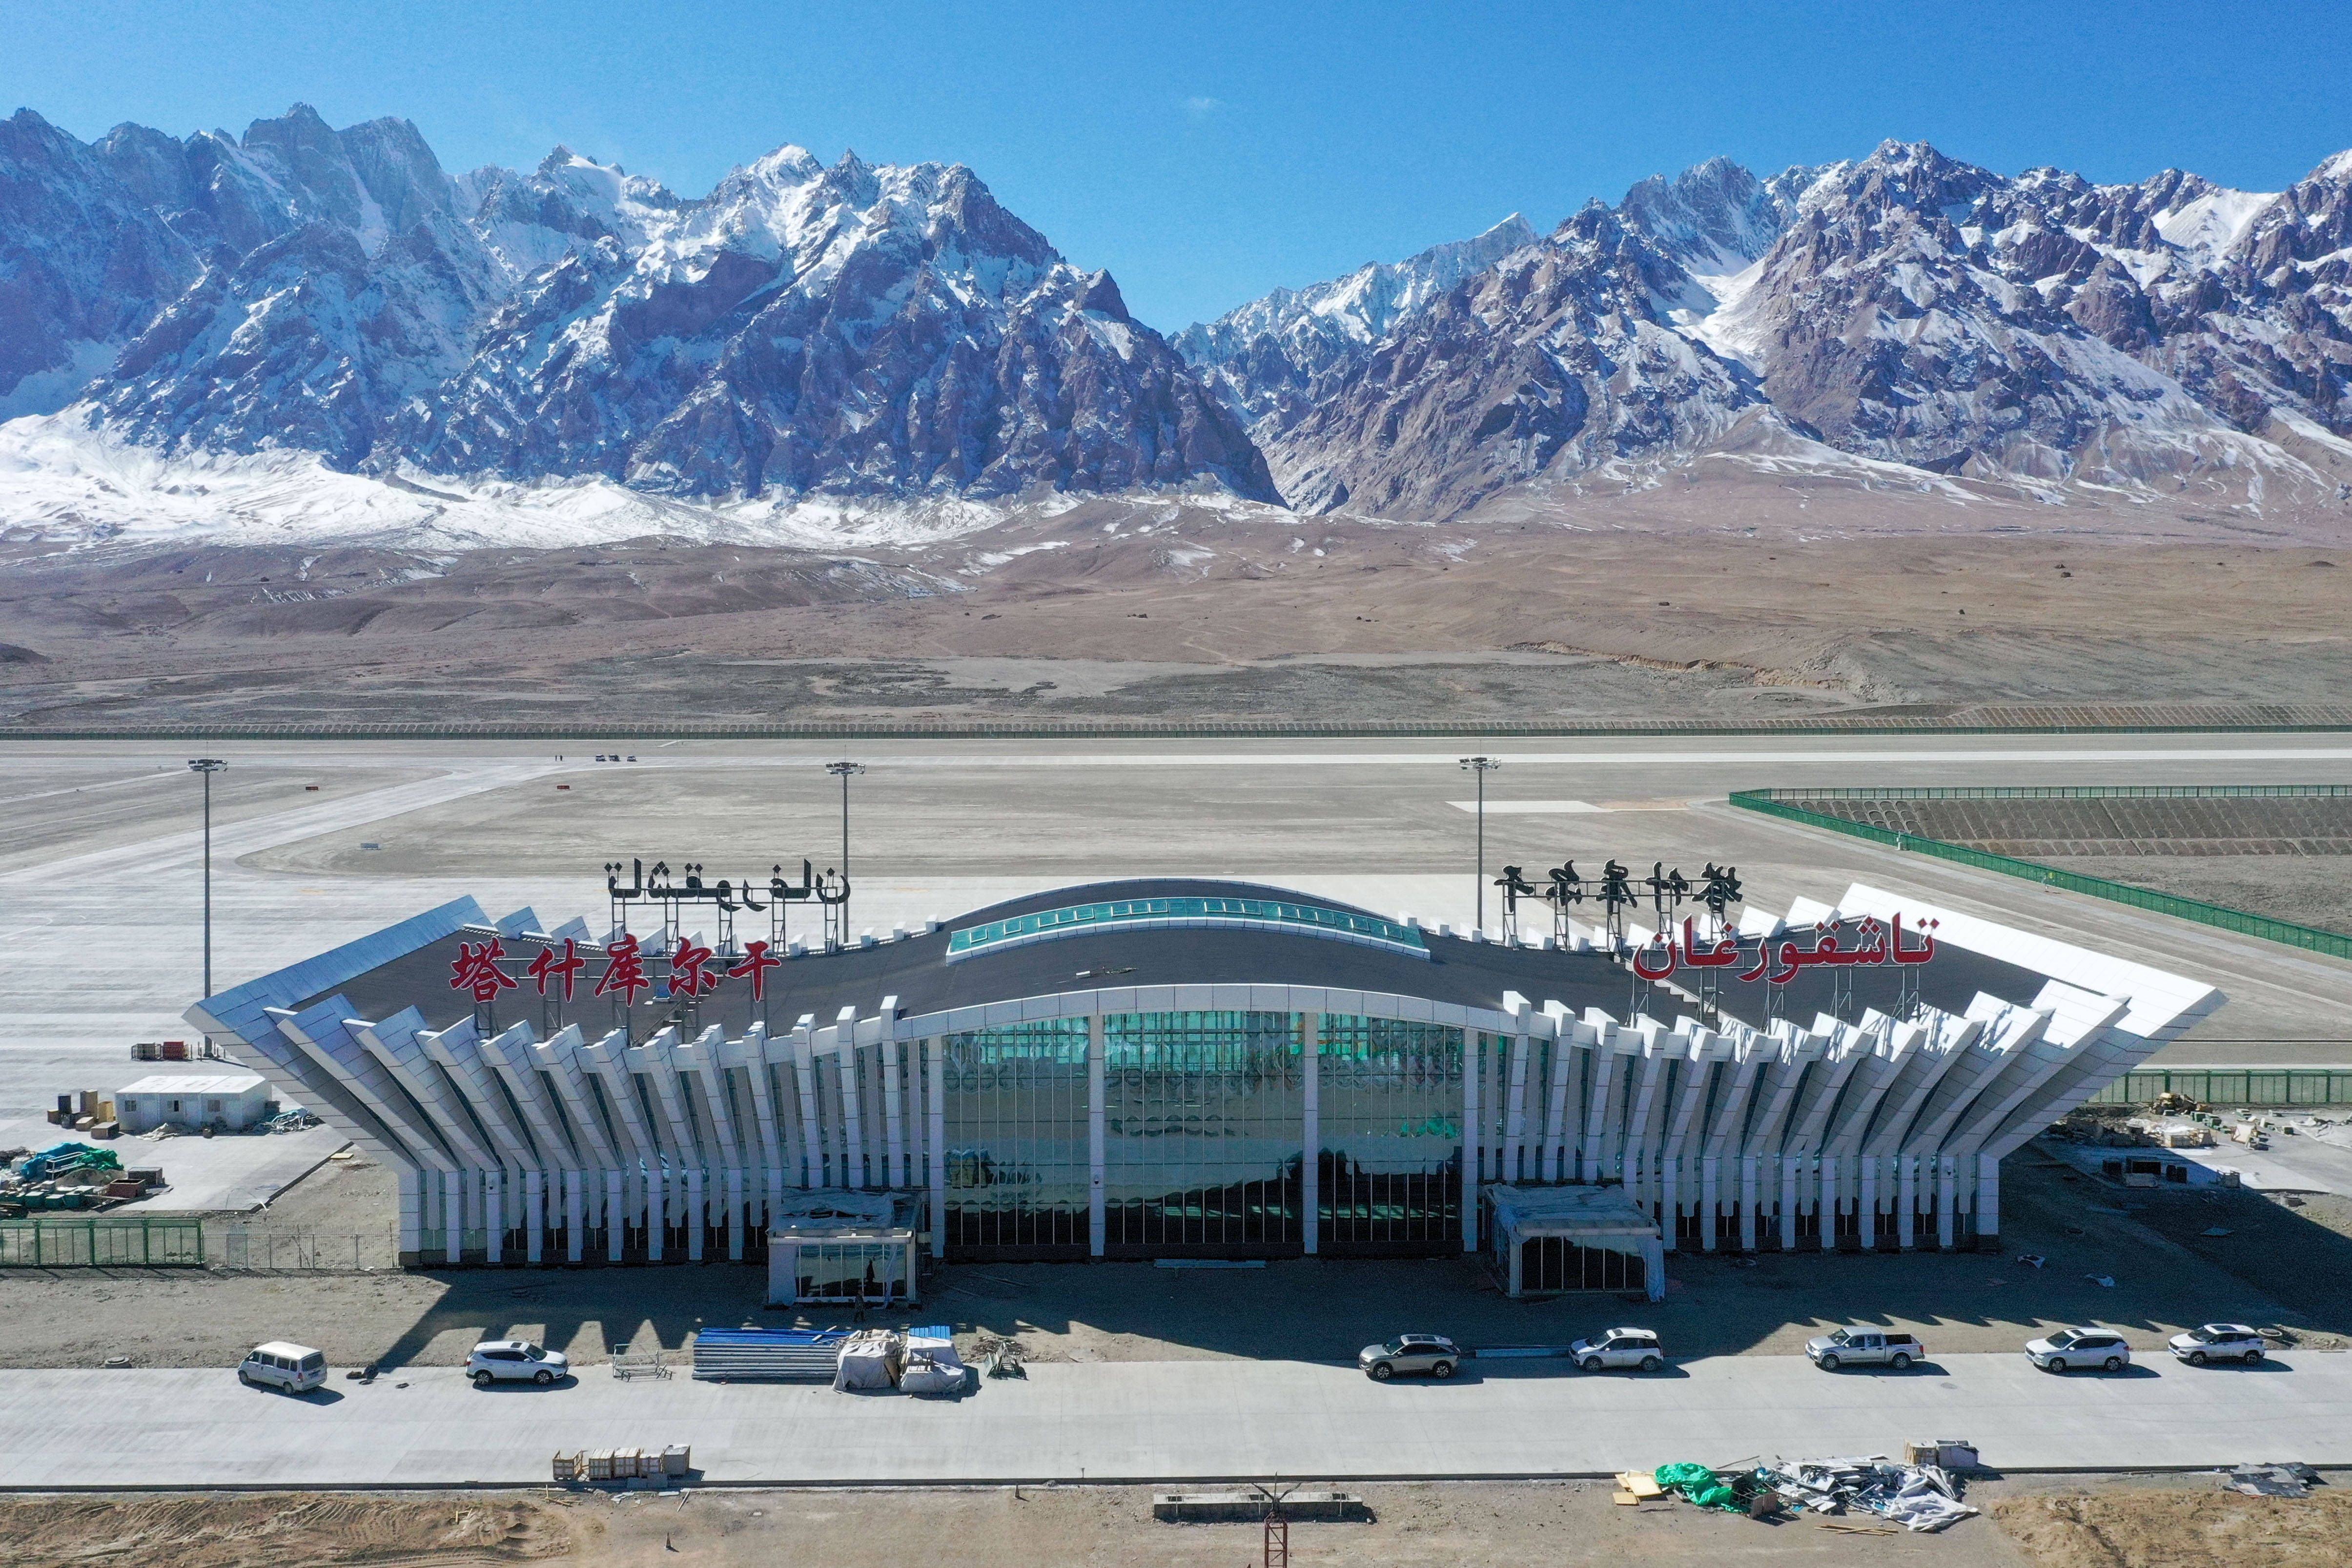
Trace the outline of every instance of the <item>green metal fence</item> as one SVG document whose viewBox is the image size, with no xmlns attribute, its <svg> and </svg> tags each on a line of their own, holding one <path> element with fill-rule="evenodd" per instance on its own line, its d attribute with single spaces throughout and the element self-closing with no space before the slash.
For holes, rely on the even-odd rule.
<svg viewBox="0 0 2352 1568">
<path fill-rule="evenodd" d="M 1808 810 L 1797 802 L 1809 800 L 1930 799 L 1926 790 L 1857 789 L 1764 789 L 1732 792 L 1728 801 L 1735 807 L 1923 854 L 2341 958 L 2352 959 L 2352 936 L 2159 892 Z M 1940 792 L 1943 799 L 2095 798 L 2096 786 L 2041 791 L 2020 789 L 2008 795 L 1955 788 Z M 2343 789 L 2338 786 L 2223 786 L 2202 789 L 2179 786 L 2175 794 L 2249 795 L 2286 790 L 2321 795 Z"/>
<path fill-rule="evenodd" d="M 2153 799 L 2326 799 L 2352 797 L 2352 784 L 2256 784 L 2203 786 L 1845 787 L 1799 788 L 1746 792 L 1786 802 L 1808 800 L 1990 800 Z"/>
<path fill-rule="evenodd" d="M 2165 1092 L 2178 1092 L 2201 1103 L 2253 1108 L 2352 1105 L 2352 1069 L 2256 1067 L 2193 1067 L 2137 1070 L 2104 1087 L 2088 1101 L 2094 1104 L 2146 1104 Z"/>
<path fill-rule="evenodd" d="M 203 1224 L 195 1219 L 132 1218 L 44 1218 L 0 1223 L 0 1267 L 61 1268 L 91 1267 L 202 1267 L 205 1260 Z"/>
</svg>

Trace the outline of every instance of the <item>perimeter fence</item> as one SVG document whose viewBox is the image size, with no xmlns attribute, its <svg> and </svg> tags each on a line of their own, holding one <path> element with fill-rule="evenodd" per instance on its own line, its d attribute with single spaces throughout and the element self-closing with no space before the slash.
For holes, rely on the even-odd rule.
<svg viewBox="0 0 2352 1568">
<path fill-rule="evenodd" d="M 2256 1109 L 2352 1106 L 2352 1069 L 2322 1068 L 2186 1066 L 2174 1068 L 2146 1068 L 2128 1072 L 2090 1096 L 2089 1104 L 2147 1104 L 2167 1092 L 2181 1094 L 2200 1103 Z"/>
<path fill-rule="evenodd" d="M 2233 785 L 2222 786 L 1926 787 L 1773 789 L 1731 792 L 1730 805 L 1811 827 L 1843 833 L 1906 852 L 1919 853 L 2336 957 L 2352 960 L 2352 936 L 2272 917 L 1884 827 L 1808 808 L 1806 802 L 1885 800 L 2083 800 L 2129 798 L 2273 798 L 2334 797 L 2352 794 L 2352 787 L 2335 785 Z"/>
<path fill-rule="evenodd" d="M 397 1239 L 391 1232 L 342 1234 L 209 1224 L 194 1218 L 142 1216 L 68 1217 L 58 1215 L 0 1222 L 0 1268 L 204 1268 L 243 1272 L 360 1272 L 398 1268 Z"/>
</svg>

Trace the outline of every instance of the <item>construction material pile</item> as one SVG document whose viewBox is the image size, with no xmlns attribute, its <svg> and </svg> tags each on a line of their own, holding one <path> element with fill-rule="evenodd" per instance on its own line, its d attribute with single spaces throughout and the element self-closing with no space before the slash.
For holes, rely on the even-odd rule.
<svg viewBox="0 0 2352 1568">
<path fill-rule="evenodd" d="M 960 1396 L 967 1386 L 967 1369 L 959 1357 L 948 1325 L 930 1325 L 900 1330 L 858 1330 L 840 1345 L 834 1387 L 839 1391 L 896 1388 L 911 1396 Z"/>
<path fill-rule="evenodd" d="M 674 1486 L 692 1478 L 689 1445 L 671 1445 L 659 1448 L 623 1448 L 559 1452 L 552 1456 L 551 1479 L 564 1485 Z"/>
<path fill-rule="evenodd" d="M 146 1169 L 126 1172 L 116 1151 L 68 1141 L 31 1154 L 22 1150 L 10 1151 L 5 1157 L 20 1159 L 13 1170 L 0 1171 L 0 1218 L 20 1218 L 32 1213 L 60 1210 L 89 1212 L 102 1210 L 143 1196 L 149 1188 L 161 1185 L 161 1170 Z"/>
<path fill-rule="evenodd" d="M 1934 1531 L 1979 1511 L 1960 1501 L 1961 1484 L 1943 1465 L 1932 1463 L 1893 1463 L 1881 1457 L 1774 1462 L 1758 1472 L 1791 1508 L 1832 1515 L 1854 1510 L 1874 1513 L 1915 1531 Z"/>
</svg>

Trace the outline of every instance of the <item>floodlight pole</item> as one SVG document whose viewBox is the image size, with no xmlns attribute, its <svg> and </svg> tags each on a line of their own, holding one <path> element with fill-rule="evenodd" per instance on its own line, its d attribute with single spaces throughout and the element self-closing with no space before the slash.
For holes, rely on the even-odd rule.
<svg viewBox="0 0 2352 1568">
<path fill-rule="evenodd" d="M 225 769 L 229 765 L 221 758 L 205 758 L 190 760 L 187 767 L 203 777 L 203 866 L 204 908 L 203 924 L 204 997 L 213 996 L 212 947 L 211 836 L 210 830 L 210 781 L 213 774 Z"/>
<path fill-rule="evenodd" d="M 849 880 L 849 782 L 851 778 L 866 770 L 863 764 L 845 759 L 825 765 L 827 772 L 840 778 L 842 788 L 842 857 L 841 873 L 845 884 Z"/>
<path fill-rule="evenodd" d="M 1477 930 L 1484 934 L 1483 902 L 1485 886 L 1483 820 L 1484 816 L 1484 780 L 1486 773 L 1501 766 L 1501 759 L 1490 756 L 1482 755 L 1460 758 L 1461 768 L 1474 772 L 1477 779 L 1475 900 Z"/>
</svg>

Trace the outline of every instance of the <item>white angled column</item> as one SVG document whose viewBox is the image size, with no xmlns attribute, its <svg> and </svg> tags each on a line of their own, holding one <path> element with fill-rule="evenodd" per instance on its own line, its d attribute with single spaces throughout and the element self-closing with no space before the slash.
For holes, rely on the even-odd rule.
<svg viewBox="0 0 2352 1568">
<path fill-rule="evenodd" d="M 1513 1036 L 1506 1101 L 1499 1179 L 1506 1183 L 1516 1183 L 1521 1179 L 1520 1153 L 1525 1138 L 1527 1085 L 1531 1042 L 1528 1031 L 1528 1009 L 1523 1000 L 1517 1007 L 1517 1030 Z"/>
<path fill-rule="evenodd" d="M 624 1243 L 626 1220 L 624 1176 L 621 1171 L 606 1171 L 604 1224 L 607 1233 L 608 1261 L 620 1264 L 624 1259 Z"/>
<path fill-rule="evenodd" d="M 821 1135 L 811 1022 L 814 1015 L 804 1015 L 791 1037 L 795 1082 L 803 1131 L 803 1188 L 813 1189 L 825 1186 L 825 1163 Z"/>
<path fill-rule="evenodd" d="M 565 1207 L 565 1232 L 567 1261 L 576 1265 L 584 1261 L 584 1226 L 582 1186 L 584 1173 L 567 1169 L 562 1173 Z"/>
<path fill-rule="evenodd" d="M 524 1172 L 524 1197 L 526 1222 L 526 1261 L 532 1265 L 541 1264 L 544 1256 L 546 1196 L 541 1174 L 537 1168 Z"/>
<path fill-rule="evenodd" d="M 483 1176 L 486 1243 L 485 1261 L 492 1266 L 502 1262 L 504 1221 L 504 1172 L 500 1169 L 485 1171 Z"/>
<path fill-rule="evenodd" d="M 844 1006 L 837 1022 L 838 1052 L 835 1059 L 842 1123 L 846 1141 L 845 1150 L 845 1176 L 840 1185 L 855 1189 L 870 1186 L 866 1163 L 860 1060 L 855 1036 L 855 1008 Z"/>
<path fill-rule="evenodd" d="M 442 1178 L 446 1260 L 451 1265 L 458 1264 L 462 1260 L 462 1242 L 464 1228 L 464 1187 L 463 1172 L 444 1173 Z"/>
<path fill-rule="evenodd" d="M 1106 1047 L 1104 1018 L 1098 1013 L 1087 1016 L 1088 1157 L 1089 1161 L 1088 1208 L 1088 1256 L 1098 1259 L 1105 1256 L 1107 1242 L 1106 1163 Z"/>
<path fill-rule="evenodd" d="M 1309 1257 L 1318 1254 L 1320 1199 L 1319 1056 L 1320 1012 L 1300 1014 L 1302 1051 L 1302 1128 L 1301 1224 L 1304 1253 Z"/>
<path fill-rule="evenodd" d="M 1906 1251 L 1914 1249 L 1916 1243 L 1916 1215 L 1917 1157 L 1906 1154 L 1896 1155 L 1898 1187 L 1896 1217 L 1898 1249 Z"/>
</svg>

